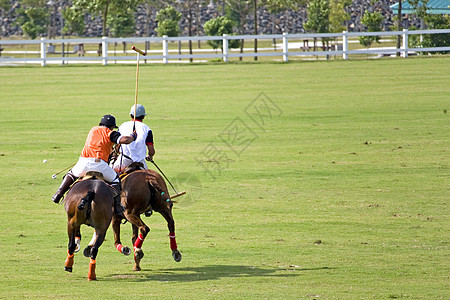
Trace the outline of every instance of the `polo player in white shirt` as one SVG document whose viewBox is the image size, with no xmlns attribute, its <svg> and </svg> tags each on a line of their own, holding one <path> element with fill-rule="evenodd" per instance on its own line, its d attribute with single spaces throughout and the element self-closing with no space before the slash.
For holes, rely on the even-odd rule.
<svg viewBox="0 0 450 300">
<path fill-rule="evenodd" d="M 153 137 L 152 131 L 143 121 L 146 115 L 144 106 L 138 103 L 135 109 L 134 104 L 130 110 L 130 114 L 131 120 L 123 123 L 119 128 L 118 131 L 121 135 L 131 135 L 134 126 L 137 134 L 137 138 L 134 142 L 125 145 L 121 145 L 121 152 L 113 165 L 113 169 L 118 173 L 122 172 L 127 166 L 134 162 L 139 162 L 143 164 L 145 169 L 147 169 L 146 159 L 151 162 L 155 153 Z M 134 116 L 136 110 L 136 117 Z"/>
</svg>

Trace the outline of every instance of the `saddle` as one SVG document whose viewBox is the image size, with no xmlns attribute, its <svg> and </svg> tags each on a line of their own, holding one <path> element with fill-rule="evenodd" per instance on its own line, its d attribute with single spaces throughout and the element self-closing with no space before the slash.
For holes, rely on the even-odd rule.
<svg viewBox="0 0 450 300">
<path fill-rule="evenodd" d="M 145 169 L 143 164 L 139 162 L 134 162 L 125 168 L 125 170 L 119 176 L 119 177 L 121 180 L 123 179 L 131 173 L 135 171 L 142 170 L 144 170 Z"/>
<path fill-rule="evenodd" d="M 106 181 L 102 173 L 101 172 L 93 171 L 88 171 L 85 175 L 77 180 L 70 188 L 71 189 L 78 183 L 82 181 L 89 180 L 93 180 L 95 179 L 100 180 L 106 183 L 111 189 L 114 193 L 114 197 L 116 197 L 118 194 L 117 190 L 113 187 L 111 185 L 108 181 Z"/>
<path fill-rule="evenodd" d="M 106 182 L 106 180 L 104 178 L 102 173 L 101 172 L 93 171 L 88 171 L 80 180 L 80 181 L 94 179 L 98 179 Z"/>
</svg>

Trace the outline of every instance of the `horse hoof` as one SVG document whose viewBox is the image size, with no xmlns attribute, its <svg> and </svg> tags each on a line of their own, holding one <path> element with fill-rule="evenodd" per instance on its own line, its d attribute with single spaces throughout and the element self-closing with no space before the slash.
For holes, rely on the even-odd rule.
<svg viewBox="0 0 450 300">
<path fill-rule="evenodd" d="M 84 256 L 89 258 L 90 256 L 92 245 L 89 245 L 84 249 L 83 254 Z"/>
<path fill-rule="evenodd" d="M 176 262 L 180 262 L 182 258 L 182 257 L 181 253 L 177 250 L 173 250 L 172 255 L 174 259 Z"/>
<path fill-rule="evenodd" d="M 135 252 L 135 259 L 139 260 L 143 258 L 144 256 L 144 251 L 143 253 L 142 249 L 136 249 Z"/>
<path fill-rule="evenodd" d="M 123 254 L 127 256 L 131 254 L 131 249 L 128 247 L 126 246 L 122 248 L 122 254 Z"/>
<path fill-rule="evenodd" d="M 70 272 L 72 272 L 72 267 L 65 267 L 65 271 Z"/>
<path fill-rule="evenodd" d="M 138 267 L 134 266 L 133 269 L 133 271 L 141 271 L 141 268 L 137 266 Z"/>
</svg>

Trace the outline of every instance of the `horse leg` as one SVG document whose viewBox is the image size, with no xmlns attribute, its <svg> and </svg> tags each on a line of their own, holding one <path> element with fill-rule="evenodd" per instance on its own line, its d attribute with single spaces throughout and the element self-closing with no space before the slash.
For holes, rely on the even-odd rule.
<svg viewBox="0 0 450 300">
<path fill-rule="evenodd" d="M 114 234 L 115 246 L 117 250 L 121 253 L 125 255 L 129 255 L 131 254 L 131 250 L 129 247 L 125 246 L 122 245 L 120 239 L 120 231 L 121 219 L 115 216 L 114 215 L 112 222 L 112 226 Z"/>
<path fill-rule="evenodd" d="M 133 224 L 132 225 L 132 243 L 134 246 L 134 242 L 135 243 L 139 233 L 138 227 Z"/>
<path fill-rule="evenodd" d="M 136 247 L 134 246 L 134 257 L 135 265 L 133 266 L 133 270 L 135 271 L 139 271 L 141 270 L 140 265 L 140 261 L 144 255 L 142 249 L 138 249 L 138 251 L 136 251 Z M 133 245 L 135 245 L 136 242 L 138 238 L 139 231 L 138 227 L 133 224 L 132 227 L 133 233 L 132 237 L 132 241 Z"/>
<path fill-rule="evenodd" d="M 97 237 L 96 231 L 94 230 L 93 236 L 91 240 L 88 244 L 88 246 L 84 249 L 83 254 L 86 257 L 90 257 L 91 253 L 91 250 L 93 246 L 96 241 Z"/>
<path fill-rule="evenodd" d="M 74 252 L 76 248 L 75 237 L 77 230 L 72 220 L 71 219 L 68 223 L 68 238 L 69 236 L 68 250 L 67 257 L 65 263 L 65 271 L 72 272 L 72 269 L 74 261 Z M 78 230 L 79 232 L 79 227 Z"/>
<path fill-rule="evenodd" d="M 140 264 L 140 260 L 144 257 L 144 253 L 141 248 L 145 238 L 149 234 L 150 229 L 142 220 L 139 215 L 131 215 L 131 214 L 126 217 L 132 223 L 133 233 L 132 241 L 134 246 L 134 253 L 135 265 L 133 270 L 137 271 L 141 271 Z"/>
<path fill-rule="evenodd" d="M 77 230 L 75 234 L 75 241 L 76 247 L 74 251 L 76 253 L 80 251 L 81 247 L 81 234 L 80 230 Z"/>
<path fill-rule="evenodd" d="M 92 247 L 90 253 L 90 261 L 88 275 L 88 279 L 89 281 L 96 280 L 96 275 L 95 271 L 96 265 L 96 258 L 98 251 L 99 248 L 102 244 L 105 238 L 106 233 L 106 229 L 102 234 L 96 234 L 96 237 L 95 242 Z"/>
<path fill-rule="evenodd" d="M 172 255 L 174 259 L 176 262 L 180 262 L 182 258 L 182 256 L 178 249 L 177 250 L 177 245 L 175 231 L 175 225 L 171 211 L 168 209 L 161 212 L 160 212 L 162 216 L 166 219 L 168 225 L 170 242 L 170 247 L 172 251 Z"/>
</svg>

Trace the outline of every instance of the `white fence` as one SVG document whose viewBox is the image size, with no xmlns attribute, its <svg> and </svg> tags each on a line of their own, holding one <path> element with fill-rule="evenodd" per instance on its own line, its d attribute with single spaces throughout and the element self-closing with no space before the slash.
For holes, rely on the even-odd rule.
<svg viewBox="0 0 450 300">
<path fill-rule="evenodd" d="M 429 48 L 408 48 L 408 37 L 412 35 L 433 34 L 445 33 L 450 35 L 450 29 L 438 29 L 434 30 L 428 30 L 380 32 L 348 32 L 338 33 L 304 34 L 260 35 L 253 35 L 173 37 L 157 37 L 111 38 L 105 37 L 101 38 L 61 39 L 21 40 L 0 40 L 0 47 L 8 45 L 40 45 L 40 51 L 35 52 L 36 57 L 16 57 L 7 55 L 22 52 L 20 51 L 6 51 L 0 52 L 0 65 L 27 63 L 40 63 L 42 67 L 50 63 L 61 63 L 76 62 L 81 63 L 100 62 L 106 66 L 110 61 L 119 62 L 130 62 L 136 59 L 133 55 L 129 56 L 113 56 L 107 46 L 113 43 L 142 44 L 148 42 L 153 44 L 158 43 L 162 45 L 161 50 L 151 50 L 144 59 L 153 62 L 169 63 L 169 61 L 179 60 L 220 59 L 226 62 L 232 57 L 279 57 L 283 61 L 288 61 L 289 57 L 322 56 L 341 56 L 346 60 L 353 54 L 367 54 L 390 55 L 400 52 L 402 57 L 408 57 L 408 53 L 415 52 L 450 51 L 450 46 Z M 349 50 L 349 38 L 364 36 L 397 36 L 402 35 L 402 45 L 399 50 L 394 47 L 386 48 L 358 49 Z M 181 50 L 174 54 L 178 50 L 169 50 L 169 42 L 176 42 L 185 43 L 189 41 L 207 41 L 210 40 L 222 40 L 224 50 L 219 52 L 211 50 L 198 49 L 192 54 L 182 54 Z M 272 48 L 247 49 L 243 54 L 237 50 L 228 48 L 229 41 L 234 39 L 243 40 L 281 40 L 282 42 L 278 48 L 275 44 Z M 305 40 L 329 38 L 334 39 L 335 47 L 329 49 L 325 48 L 321 51 L 300 51 L 300 47 L 293 48 L 288 44 L 293 40 Z M 64 51 L 64 44 L 76 45 L 70 54 L 75 54 L 75 47 L 79 54 L 85 44 L 99 44 L 98 56 L 68 56 L 68 52 Z M 53 50 L 56 45 L 61 44 L 61 56 L 57 56 Z M 28 50 L 21 53 L 30 54 Z M 184 48 L 183 52 L 188 51 Z"/>
</svg>

